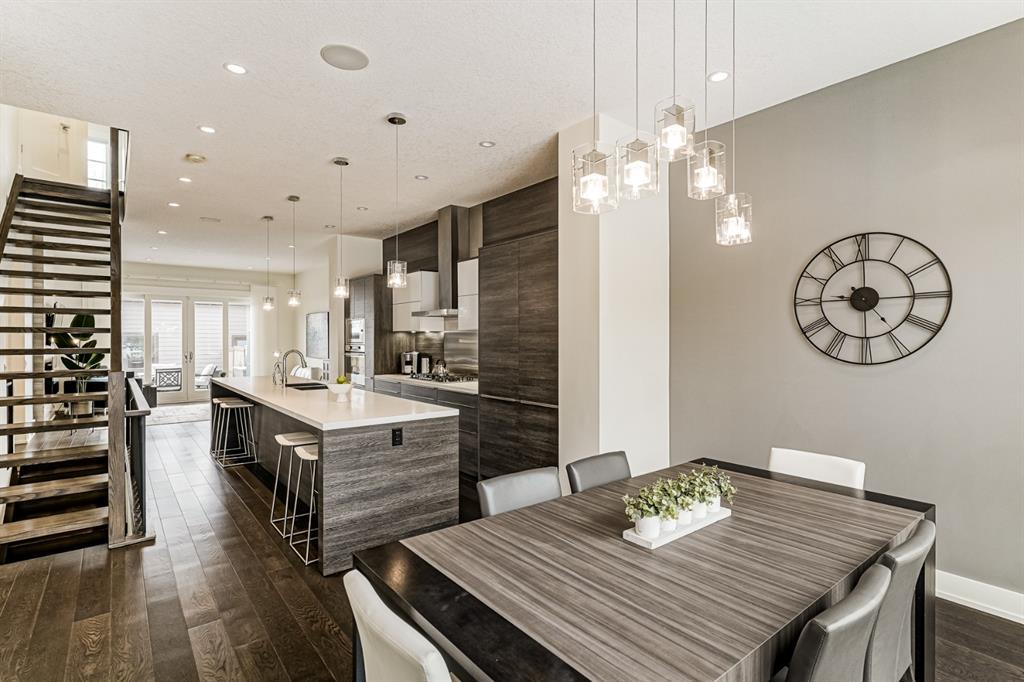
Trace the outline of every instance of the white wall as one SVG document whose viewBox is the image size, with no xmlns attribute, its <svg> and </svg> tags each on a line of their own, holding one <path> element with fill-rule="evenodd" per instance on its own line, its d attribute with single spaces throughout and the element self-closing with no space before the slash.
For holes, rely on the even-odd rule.
<svg viewBox="0 0 1024 682">
<path fill-rule="evenodd" d="M 573 213 L 570 156 L 571 148 L 593 138 L 589 119 L 559 133 L 559 264 L 560 428 L 559 453 L 560 465 L 600 452 L 625 449 L 635 474 L 663 468 L 669 464 L 669 192 L 636 201 L 624 201 L 618 210 L 595 217 Z M 603 114 L 599 122 L 599 138 L 610 140 L 632 133 L 634 128 Z"/>
</svg>

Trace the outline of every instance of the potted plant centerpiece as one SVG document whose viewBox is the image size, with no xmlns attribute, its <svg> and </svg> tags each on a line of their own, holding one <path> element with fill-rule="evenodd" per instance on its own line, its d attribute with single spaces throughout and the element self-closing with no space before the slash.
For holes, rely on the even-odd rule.
<svg viewBox="0 0 1024 682">
<path fill-rule="evenodd" d="M 687 481 L 681 477 L 680 478 L 668 481 L 666 482 L 670 485 L 674 498 L 676 507 L 678 511 L 677 522 L 677 526 L 686 526 L 693 522 L 693 509 L 695 502 L 691 495 Z"/>
<path fill-rule="evenodd" d="M 676 530 L 679 510 L 676 504 L 676 498 L 672 482 L 664 479 L 658 479 L 650 488 L 659 512 L 661 533 L 670 533 Z"/>
<path fill-rule="evenodd" d="M 89 349 L 97 347 L 97 340 L 92 338 L 94 333 L 81 331 L 79 332 L 63 332 L 55 334 L 50 337 L 55 346 L 62 349 L 80 349 L 84 352 L 70 354 L 61 356 L 61 360 L 67 369 L 74 370 L 99 370 L 104 358 L 103 354 L 89 352 Z M 75 417 L 92 416 L 94 408 L 93 401 L 70 402 L 70 414 Z M 95 328 L 95 318 L 91 315 L 74 315 L 69 327 L 75 329 Z M 81 393 L 87 393 L 88 387 L 89 375 L 76 377 L 76 392 Z"/>
<path fill-rule="evenodd" d="M 709 468 L 705 468 L 707 475 L 716 488 L 717 492 L 709 501 L 709 512 L 713 513 L 721 510 L 721 502 L 722 498 L 731 503 L 735 497 L 736 489 L 732 484 L 730 477 L 716 466 Z"/>
<path fill-rule="evenodd" d="M 687 477 L 680 476 L 687 482 L 690 495 L 694 498 L 693 516 L 694 520 L 701 520 L 707 517 L 708 504 L 718 493 L 718 488 L 705 469 L 701 468 L 694 471 Z"/>
<path fill-rule="evenodd" d="M 650 490 L 647 488 L 643 488 L 634 496 L 627 495 L 622 498 L 625 506 L 625 512 L 628 519 L 635 523 L 635 531 L 640 537 L 650 540 L 657 538 L 660 533 L 660 511 L 654 500 Z"/>
</svg>

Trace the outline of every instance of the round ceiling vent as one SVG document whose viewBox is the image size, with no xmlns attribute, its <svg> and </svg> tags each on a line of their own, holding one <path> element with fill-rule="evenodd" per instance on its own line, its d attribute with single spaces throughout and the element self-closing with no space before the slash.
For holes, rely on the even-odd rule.
<svg viewBox="0 0 1024 682">
<path fill-rule="evenodd" d="M 184 160 L 190 163 L 198 164 L 205 163 L 207 159 L 204 155 L 193 153 L 188 153 L 184 155 Z"/>
<path fill-rule="evenodd" d="M 325 45 L 320 52 L 322 59 L 330 65 L 339 69 L 352 71 L 364 69 L 369 64 L 369 58 L 364 52 L 352 46 L 339 44 Z"/>
</svg>

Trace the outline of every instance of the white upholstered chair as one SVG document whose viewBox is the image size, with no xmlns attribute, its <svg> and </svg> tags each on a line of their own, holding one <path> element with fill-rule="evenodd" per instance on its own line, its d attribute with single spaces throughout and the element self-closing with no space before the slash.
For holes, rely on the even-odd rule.
<svg viewBox="0 0 1024 682">
<path fill-rule="evenodd" d="M 863 462 L 834 456 L 789 449 L 772 447 L 770 454 L 768 467 L 770 471 L 863 490 L 866 467 Z"/>
<path fill-rule="evenodd" d="M 344 583 L 357 626 L 367 682 L 452 682 L 452 678 L 440 652 L 428 639 L 390 610 L 379 597 L 367 579 L 355 569 L 345 573 Z"/>
</svg>

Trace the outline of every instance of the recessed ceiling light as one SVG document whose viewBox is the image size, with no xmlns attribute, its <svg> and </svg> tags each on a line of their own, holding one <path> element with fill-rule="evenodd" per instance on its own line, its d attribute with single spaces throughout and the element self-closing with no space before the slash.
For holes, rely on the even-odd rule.
<svg viewBox="0 0 1024 682">
<path fill-rule="evenodd" d="M 151 249 L 151 250 L 155 251 L 159 249 L 160 248 L 156 246 L 152 246 Z"/>
<path fill-rule="evenodd" d="M 425 175 L 416 175 L 413 177 L 417 180 L 425 180 L 429 179 L 429 177 Z"/>
<path fill-rule="evenodd" d="M 152 262 L 152 259 L 151 258 L 147 258 L 146 257 L 145 262 Z"/>
<path fill-rule="evenodd" d="M 357 206 L 357 210 L 360 211 L 368 211 L 369 209 L 368 207 L 364 206 Z"/>
<path fill-rule="evenodd" d="M 167 206 L 174 208 L 180 207 L 180 204 L 176 202 L 168 202 Z"/>
<path fill-rule="evenodd" d="M 322 59 L 330 65 L 336 68 L 349 71 L 365 69 L 369 62 L 368 56 L 359 49 L 348 45 L 334 44 L 324 46 L 320 52 Z"/>
<path fill-rule="evenodd" d="M 184 160 L 190 163 L 198 164 L 205 163 L 207 159 L 204 155 L 195 153 L 185 153 Z"/>
<path fill-rule="evenodd" d="M 186 177 L 180 177 L 177 179 L 181 182 L 186 183 L 191 183 L 192 181 L 190 178 Z"/>
<path fill-rule="evenodd" d="M 248 271 L 253 269 L 253 266 L 247 266 Z"/>
<path fill-rule="evenodd" d="M 216 132 L 216 130 L 214 127 L 207 125 L 198 125 L 197 127 L 199 131 L 208 134 L 212 134 Z"/>
<path fill-rule="evenodd" d="M 496 142 L 489 140 L 483 140 L 478 143 L 480 147 L 489 148 L 496 146 Z"/>
<path fill-rule="evenodd" d="M 336 225 L 329 224 L 325 224 L 323 227 L 324 230 L 334 230 L 336 229 Z"/>
<path fill-rule="evenodd" d="M 707 78 L 709 82 L 721 82 L 727 80 L 729 77 L 729 73 L 724 71 L 716 71 L 709 74 Z"/>
<path fill-rule="evenodd" d="M 243 75 L 247 73 L 247 69 L 245 67 L 238 64 L 230 63 L 223 64 L 223 68 L 229 72 L 236 75 Z"/>
<path fill-rule="evenodd" d="M 219 223 L 221 222 L 221 219 L 215 217 L 205 216 L 200 216 L 199 220 L 204 222 Z"/>
<path fill-rule="evenodd" d="M 162 230 L 158 230 L 157 233 L 159 235 L 166 235 L 168 231 L 160 229 Z"/>
<path fill-rule="evenodd" d="M 293 249 L 295 248 L 294 244 L 289 244 L 288 247 L 289 249 Z"/>
</svg>

